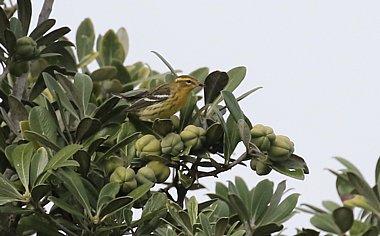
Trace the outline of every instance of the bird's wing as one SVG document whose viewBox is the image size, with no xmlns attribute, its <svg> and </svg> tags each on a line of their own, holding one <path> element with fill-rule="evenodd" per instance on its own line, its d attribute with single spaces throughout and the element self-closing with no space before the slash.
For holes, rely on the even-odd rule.
<svg viewBox="0 0 380 236">
<path fill-rule="evenodd" d="M 170 94 L 170 87 L 167 83 L 158 87 L 150 92 L 146 94 L 144 94 L 145 96 L 132 103 L 130 107 L 127 108 L 127 111 L 135 111 L 157 103 L 165 100 L 169 98 Z"/>
</svg>

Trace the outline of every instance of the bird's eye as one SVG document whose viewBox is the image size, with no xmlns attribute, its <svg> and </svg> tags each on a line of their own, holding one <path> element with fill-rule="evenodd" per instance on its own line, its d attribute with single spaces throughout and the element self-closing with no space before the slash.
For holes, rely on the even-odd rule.
<svg viewBox="0 0 380 236">
<path fill-rule="evenodd" d="M 191 80 L 187 80 L 185 81 L 187 85 L 191 85 L 192 83 L 192 81 Z"/>
</svg>

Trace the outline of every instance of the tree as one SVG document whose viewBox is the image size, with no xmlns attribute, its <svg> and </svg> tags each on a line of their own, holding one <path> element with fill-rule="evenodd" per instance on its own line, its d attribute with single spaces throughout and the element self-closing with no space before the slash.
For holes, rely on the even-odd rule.
<svg viewBox="0 0 380 236">
<path fill-rule="evenodd" d="M 189 74 L 206 84 L 202 103 L 197 95 L 201 89 L 196 89 L 178 115 L 152 121 L 143 121 L 125 112 L 130 103 L 116 95 L 131 96 L 144 89 L 150 89 L 174 79 L 178 74 L 160 54 L 155 53 L 169 68 L 169 72 L 159 73 L 140 61 L 130 66 L 123 64 L 128 52 L 128 36 L 124 27 L 116 31 L 110 30 L 96 39 L 91 19 L 85 19 L 76 32 L 76 45 L 63 37 L 71 30 L 65 26 L 54 30 L 55 20 L 48 19 L 52 1 L 46 1 L 37 26 L 30 31 L 31 5 L 30 0 L 19 0 L 16 7 L 3 5 L 0 11 L 0 61 L 2 68 L 0 79 L 0 172 L 0 232 L 4 235 L 26 235 L 36 233 L 43 235 L 121 235 L 125 234 L 144 235 L 148 234 L 169 235 L 270 235 L 283 229 L 283 224 L 294 214 L 299 195 L 295 192 L 284 197 L 287 185 L 283 181 L 275 188 L 271 180 L 263 180 L 250 190 L 240 177 L 226 184 L 217 183 L 215 191 L 208 194 L 210 200 L 200 203 L 193 197 L 189 198 L 188 193 L 203 187 L 201 178 L 218 176 L 238 165 L 248 164 L 259 175 L 267 175 L 271 170 L 302 180 L 308 169 L 303 159 L 294 154 L 294 144 L 287 136 L 274 134 L 272 127 L 252 123 L 237 103 L 260 88 L 255 88 L 236 98 L 233 93 L 245 76 L 245 67 L 236 67 L 227 72 L 199 68 Z M 377 235 L 380 209 L 378 185 L 372 188 L 352 164 L 341 158 L 337 159 L 347 168 L 340 172 L 332 171 L 337 177 L 337 189 L 343 203 L 322 202 L 326 210 L 306 204 L 299 210 L 313 214 L 311 221 L 318 229 L 338 235 Z M 235 159 L 233 155 L 238 143 L 244 143 L 245 150 Z M 316 230 L 300 229 L 298 235 L 319 235 Z M 354 206 L 362 209 L 361 215 L 354 220 Z M 88 65 L 96 61 L 99 69 L 91 70 Z M 376 167 L 376 184 L 380 174 Z M 142 209 L 141 216 L 136 209 Z"/>
</svg>

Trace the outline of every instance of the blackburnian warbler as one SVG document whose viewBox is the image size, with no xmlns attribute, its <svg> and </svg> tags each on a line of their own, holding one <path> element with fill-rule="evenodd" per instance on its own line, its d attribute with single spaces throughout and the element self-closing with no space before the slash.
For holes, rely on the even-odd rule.
<svg viewBox="0 0 380 236">
<path fill-rule="evenodd" d="M 196 79 L 188 75 L 184 75 L 178 77 L 174 80 L 169 83 L 161 85 L 152 90 L 143 92 L 133 96 L 125 98 L 128 100 L 133 100 L 132 104 L 128 107 L 126 111 L 132 113 L 136 115 L 142 120 L 153 120 L 157 118 L 168 118 L 172 115 L 179 111 L 186 103 L 189 94 L 194 88 L 199 87 L 205 86 Z"/>
</svg>

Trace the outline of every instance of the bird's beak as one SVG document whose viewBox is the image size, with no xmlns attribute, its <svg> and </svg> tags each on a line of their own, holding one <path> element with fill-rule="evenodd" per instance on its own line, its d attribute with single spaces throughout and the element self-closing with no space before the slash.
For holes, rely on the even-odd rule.
<svg viewBox="0 0 380 236">
<path fill-rule="evenodd" d="M 201 87 L 205 87 L 205 85 L 201 83 L 199 83 L 198 86 Z"/>
</svg>

